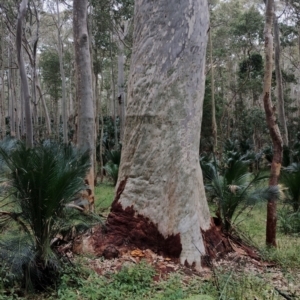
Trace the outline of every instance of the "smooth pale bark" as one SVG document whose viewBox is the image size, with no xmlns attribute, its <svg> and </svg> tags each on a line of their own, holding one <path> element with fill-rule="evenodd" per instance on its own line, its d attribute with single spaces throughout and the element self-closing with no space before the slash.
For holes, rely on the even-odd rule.
<svg viewBox="0 0 300 300">
<path fill-rule="evenodd" d="M 271 99 L 271 86 L 273 62 L 273 38 L 272 33 L 274 10 L 274 0 L 266 0 L 265 25 L 264 33 L 265 37 L 265 64 L 264 75 L 263 98 L 267 124 L 273 144 L 273 159 L 271 165 L 271 169 L 269 183 L 270 186 L 277 186 L 281 168 L 282 156 L 282 140 L 279 128 L 276 122 L 275 111 L 274 111 Z M 277 221 L 276 204 L 276 198 L 272 198 L 268 200 L 267 211 L 266 238 L 266 245 L 276 247 L 276 225 Z"/>
<path fill-rule="evenodd" d="M 24 107 L 26 123 L 26 143 L 27 147 L 33 147 L 33 135 L 32 116 L 30 103 L 30 99 L 29 90 L 25 65 L 22 53 L 22 26 L 23 20 L 26 15 L 27 6 L 28 2 L 27 0 L 23 0 L 20 4 L 17 22 L 16 43 L 18 61 L 21 80 L 21 88 L 22 98 L 24 102 Z"/>
<path fill-rule="evenodd" d="M 68 130 L 67 125 L 68 121 L 67 110 L 67 106 L 66 85 L 66 81 L 64 68 L 63 55 L 63 48 L 60 31 L 61 27 L 60 20 L 59 1 L 58 0 L 56 1 L 57 11 L 57 26 L 58 46 L 58 52 L 60 68 L 60 71 L 62 83 L 62 113 L 63 133 L 63 142 L 66 143 L 68 142 Z"/>
<path fill-rule="evenodd" d="M 280 64 L 281 52 L 280 47 L 279 30 L 278 21 L 276 15 L 274 15 L 274 43 L 275 57 L 274 55 L 275 61 L 275 66 L 276 80 L 277 90 L 278 112 L 278 118 L 283 132 L 282 134 L 283 144 L 287 146 L 288 146 L 288 133 L 286 120 L 284 104 L 283 86 L 282 81 L 282 77 Z"/>
<path fill-rule="evenodd" d="M 1 140 L 5 135 L 6 133 L 5 122 L 5 78 L 4 61 L 5 45 L 4 38 L 2 38 L 1 41 L 2 57 L 1 76 L 1 81 L 0 108 L 0 136 Z M 1 31 L 3 37 L 4 35 L 4 22 L 2 18 L 1 20 Z"/>
<path fill-rule="evenodd" d="M 129 24 L 129 20 L 125 20 L 122 22 L 122 26 L 120 26 L 120 30 L 118 36 L 118 90 L 118 99 L 119 109 L 120 131 L 120 139 L 121 143 L 122 143 L 124 135 L 125 123 L 125 103 L 124 82 L 125 82 L 124 77 L 124 55 L 125 57 L 124 48 L 124 41 L 128 33 Z"/>
<path fill-rule="evenodd" d="M 9 65 L 7 74 L 8 84 L 8 91 L 9 111 L 9 117 L 10 131 L 10 135 L 11 137 L 15 137 L 16 134 L 15 129 L 15 103 L 16 101 L 14 93 L 12 67 L 12 61 L 11 50 L 9 46 L 8 49 L 8 59 Z"/>
<path fill-rule="evenodd" d="M 213 52 L 212 40 L 212 36 L 211 32 L 212 28 L 210 28 L 209 31 L 209 36 L 210 56 L 210 64 L 211 70 L 210 68 L 211 76 L 211 97 L 212 117 L 212 126 L 213 146 L 213 151 L 215 154 L 217 147 L 217 128 L 216 117 L 215 100 L 214 81 L 214 72 L 213 59 L 213 55 L 212 50 Z"/>
<path fill-rule="evenodd" d="M 77 133 L 78 137 L 77 142 L 80 149 L 90 151 L 91 167 L 86 179 L 86 183 L 89 187 L 86 197 L 89 202 L 89 206 L 90 210 L 94 210 L 94 163 L 93 163 L 95 147 L 95 126 L 94 109 L 93 94 L 92 77 L 88 30 L 87 25 L 87 8 L 88 0 L 73 0 L 73 25 L 74 35 L 75 55 L 75 59 L 77 75 L 77 89 L 79 103 L 78 116 L 78 129 Z"/>
<path fill-rule="evenodd" d="M 99 155 L 100 163 L 99 161 L 100 177 L 100 182 L 104 181 L 103 180 L 104 175 L 103 170 L 103 155 L 102 157 L 103 149 L 103 141 L 102 143 L 104 132 L 104 124 L 102 108 L 102 101 L 103 83 L 103 76 L 102 72 L 100 73 L 101 79 L 100 90 L 98 102 L 99 106 L 99 110 L 98 112 L 101 124 L 100 134 L 99 141 L 100 139 L 99 151 Z"/>
<path fill-rule="evenodd" d="M 112 99 L 112 107 L 114 130 L 114 148 L 117 150 L 119 147 L 118 137 L 117 128 L 116 117 L 117 119 L 117 113 L 116 94 L 116 89 L 115 84 L 113 63 L 112 46 L 112 42 L 113 42 L 112 38 L 112 34 L 111 32 L 110 46 L 110 50 L 111 68 L 111 81 Z"/>
<path fill-rule="evenodd" d="M 51 135 L 51 123 L 48 110 L 45 99 L 40 86 L 39 79 L 37 76 L 36 86 L 38 93 L 39 91 L 39 96 L 42 102 L 42 104 L 44 112 L 46 127 L 47 128 L 46 137 L 50 137 Z"/>
<path fill-rule="evenodd" d="M 198 269 L 201 265 L 201 258 L 206 252 L 201 231 L 210 229 L 210 215 L 206 199 L 198 155 L 199 149 L 205 77 L 204 72 L 208 25 L 208 9 L 206 0 L 191 1 L 135 0 L 135 8 L 134 41 L 128 89 L 128 101 L 126 111 L 126 121 L 122 156 L 117 187 L 117 197 L 112 208 L 111 220 L 120 212 L 113 207 L 120 204 L 124 211 L 134 209 L 137 216 L 143 216 L 155 225 L 164 238 L 179 236 L 182 247 L 180 258 L 181 263 L 195 264 Z"/>
</svg>

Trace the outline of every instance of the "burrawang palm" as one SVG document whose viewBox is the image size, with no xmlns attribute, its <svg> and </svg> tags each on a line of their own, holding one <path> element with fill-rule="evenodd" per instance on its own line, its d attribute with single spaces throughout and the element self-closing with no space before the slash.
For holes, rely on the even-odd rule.
<svg viewBox="0 0 300 300">
<path fill-rule="evenodd" d="M 261 187 L 265 184 L 264 180 L 268 178 L 268 175 L 254 174 L 249 172 L 247 162 L 240 160 L 236 160 L 219 170 L 216 161 L 211 162 L 201 163 L 203 174 L 206 182 L 205 187 L 208 193 L 209 197 L 215 200 L 217 204 L 217 214 L 221 219 L 224 231 L 230 231 L 231 228 L 234 221 L 244 210 L 263 200 L 267 200 L 271 197 L 280 195 L 277 187 Z"/>
<path fill-rule="evenodd" d="M 9 230 L 0 240 L 0 253 L 1 265 L 10 269 L 12 274 L 23 281 L 23 285 L 27 288 L 42 289 L 54 283 L 59 267 L 59 258 L 51 246 L 51 241 L 61 229 L 70 224 L 70 218 L 74 212 L 68 205 L 84 187 L 84 179 L 90 164 L 88 153 L 79 153 L 74 147 L 50 142 L 42 143 L 33 148 L 27 148 L 23 143 L 18 142 L 13 150 L 0 147 L 1 158 L 5 163 L 4 169 L 11 195 L 5 200 L 0 212 L 0 222 L 14 221 L 17 225 L 10 227 L 13 232 Z"/>
</svg>

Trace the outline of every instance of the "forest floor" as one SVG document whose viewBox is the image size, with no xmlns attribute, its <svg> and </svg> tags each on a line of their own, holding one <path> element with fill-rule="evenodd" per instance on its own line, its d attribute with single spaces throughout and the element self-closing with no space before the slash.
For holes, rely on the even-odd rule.
<svg viewBox="0 0 300 300">
<path fill-rule="evenodd" d="M 278 249 L 267 249 L 264 245 L 265 238 L 266 204 L 261 204 L 256 206 L 249 211 L 242 214 L 236 221 L 236 228 L 243 236 L 246 241 L 255 247 L 260 255 L 261 259 L 257 260 L 251 258 L 244 253 L 242 249 L 235 247 L 236 251 L 231 253 L 219 260 L 212 262 L 211 268 L 206 268 L 199 272 L 183 266 L 167 257 L 160 256 L 148 249 L 144 250 L 138 249 L 128 249 L 121 252 L 118 258 L 108 260 L 90 255 L 76 255 L 69 253 L 71 260 L 76 268 L 72 268 L 63 276 L 59 287 L 54 291 L 50 291 L 44 294 L 34 295 L 29 294 L 20 298 L 17 290 L 9 292 L 7 296 L 2 295 L 0 290 L 0 300 L 17 299 L 57 299 L 66 300 L 97 299 L 117 300 L 121 298 L 130 300 L 139 299 L 157 299 L 172 300 L 179 299 L 208 300 L 217 299 L 221 300 L 266 299 L 300 299 L 300 236 L 285 235 L 279 232 L 277 237 Z M 96 213 L 106 216 L 114 196 L 114 187 L 108 183 L 103 183 L 96 187 Z"/>
<path fill-rule="evenodd" d="M 216 299 L 300 299 L 300 236 L 283 235 L 279 230 L 277 238 L 278 249 L 267 249 L 264 244 L 265 240 L 266 204 L 260 204 L 242 214 L 236 221 L 236 229 L 246 241 L 256 248 L 261 260 L 249 258 L 241 248 L 235 247 L 235 252 L 229 254 L 225 257 L 212 263 L 212 268 L 207 268 L 199 273 L 191 269 L 184 267 L 168 258 L 157 255 L 150 250 L 130 249 L 123 251 L 119 257 L 111 260 L 95 259 L 87 259 L 87 262 L 96 273 L 102 276 L 120 271 L 122 267 L 133 268 L 137 264 L 145 262 L 155 270 L 154 282 L 165 281 L 174 276 L 179 276 L 178 279 L 183 285 L 181 289 L 193 282 L 198 281 L 199 292 Z M 110 184 L 102 184 L 96 189 L 97 201 L 96 209 L 103 214 L 108 213 L 108 209 L 115 193 Z M 181 294 L 184 296 L 195 295 L 195 290 Z M 162 299 L 173 299 L 173 297 L 166 296 L 160 291 Z M 207 290 L 200 288 L 203 283 Z M 174 299 L 185 299 L 174 296 Z M 283 204 L 278 204 L 280 209 Z M 153 299 L 145 296 L 145 299 Z"/>
</svg>

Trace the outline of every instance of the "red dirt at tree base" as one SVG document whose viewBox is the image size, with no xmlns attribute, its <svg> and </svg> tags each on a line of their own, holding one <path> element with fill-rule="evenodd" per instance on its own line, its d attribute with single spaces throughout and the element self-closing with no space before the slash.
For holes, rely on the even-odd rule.
<svg viewBox="0 0 300 300">
<path fill-rule="evenodd" d="M 118 246 L 125 245 L 132 245 L 140 249 L 150 249 L 156 253 L 166 255 L 172 258 L 179 258 L 182 248 L 180 238 L 180 234 L 175 235 L 171 235 L 165 238 L 158 230 L 157 226 L 147 218 L 136 213 L 132 206 L 124 209 L 119 202 L 114 202 L 106 223 L 107 235 L 106 239 L 110 240 L 114 244 Z"/>
</svg>

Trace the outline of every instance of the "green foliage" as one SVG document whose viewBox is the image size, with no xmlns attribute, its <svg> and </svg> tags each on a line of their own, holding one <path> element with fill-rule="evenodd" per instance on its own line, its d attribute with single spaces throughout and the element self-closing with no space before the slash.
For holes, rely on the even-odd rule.
<svg viewBox="0 0 300 300">
<path fill-rule="evenodd" d="M 58 298 L 62 300 L 77 299 L 95 299 L 119 300 L 120 298 L 125 299 L 144 299 L 146 295 L 150 292 L 153 282 L 153 277 L 155 273 L 154 269 L 146 264 L 142 263 L 133 266 L 123 267 L 120 272 L 106 277 L 101 277 L 93 272 L 87 273 L 85 278 L 81 279 L 71 274 L 62 275 L 62 281 L 58 290 Z"/>
<path fill-rule="evenodd" d="M 111 183 L 103 182 L 105 183 L 101 183 L 95 187 L 95 208 L 97 213 L 100 212 L 107 212 L 111 205 L 114 199 L 115 194 L 115 190 L 113 185 Z"/>
<path fill-rule="evenodd" d="M 246 78 L 246 77 L 250 78 L 254 78 L 261 77 L 263 73 L 263 59 L 261 55 L 256 53 L 252 54 L 251 53 L 250 57 L 240 62 L 239 67 L 239 73 L 241 78 Z"/>
<path fill-rule="evenodd" d="M 251 48 L 253 41 L 259 42 L 263 42 L 264 16 L 259 12 L 259 10 L 252 5 L 250 8 L 239 15 L 233 20 L 232 29 L 231 31 L 235 38 L 235 43 L 238 43 L 240 47 Z"/>
<path fill-rule="evenodd" d="M 202 163 L 201 166 L 206 183 L 205 187 L 210 198 L 216 201 L 218 209 L 216 213 L 221 220 L 226 231 L 230 230 L 234 220 L 233 221 L 234 214 L 236 219 L 243 211 L 259 202 L 273 198 L 279 195 L 277 187 L 258 187 L 257 185 L 269 176 L 258 174 L 251 174 L 248 170 L 248 166 L 247 161 L 239 160 L 233 160 L 228 164 L 225 167 L 219 174 L 219 168 L 215 159 L 214 161 L 207 163 Z"/>
<path fill-rule="evenodd" d="M 231 272 L 219 270 L 218 275 L 218 280 L 220 288 L 220 294 L 217 299 L 221 300 L 236 299 L 236 300 L 243 299 L 265 299 L 263 300 L 272 299 L 281 299 L 277 292 L 276 292 L 274 288 L 259 277 L 251 274 L 247 274 L 247 272 L 236 272 L 236 270 L 232 270 Z"/>
<path fill-rule="evenodd" d="M 300 164 L 298 163 L 294 163 L 288 167 L 282 172 L 281 181 L 286 189 L 286 197 L 287 201 L 292 207 L 294 212 L 298 212 L 300 207 Z"/>
<path fill-rule="evenodd" d="M 285 234 L 299 234 L 300 232 L 300 211 L 292 212 L 288 209 L 283 209 L 278 212 L 279 229 Z M 299 181 L 298 184 L 299 186 Z"/>
<path fill-rule="evenodd" d="M 121 150 L 107 150 L 106 153 L 106 158 L 107 162 L 104 167 L 105 171 L 106 171 L 108 176 L 112 178 L 114 185 L 116 185 L 118 178 L 119 167 L 121 158 Z"/>
<path fill-rule="evenodd" d="M 43 81 L 46 85 L 47 89 L 48 92 L 53 99 L 57 101 L 61 96 L 61 87 L 62 83 L 61 79 L 60 70 L 59 58 L 57 52 L 58 51 L 53 50 L 50 48 L 45 48 L 41 53 L 39 64 L 41 69 L 41 73 L 43 80 Z"/>
<path fill-rule="evenodd" d="M 11 201 L 5 202 L 3 206 L 7 209 L 1 216 L 0 222 L 4 223 L 12 221 L 19 227 L 18 233 L 11 236 L 5 235 L 0 241 L 0 256 L 1 264 L 10 268 L 13 275 L 18 279 L 22 279 L 26 288 L 43 288 L 54 281 L 59 267 L 59 261 L 51 246 L 51 239 L 55 237 L 57 233 L 69 226 L 74 217 L 78 219 L 78 213 L 67 206 L 84 187 L 84 179 L 90 165 L 88 153 L 81 153 L 71 146 L 62 145 L 52 142 L 46 142 L 39 144 L 34 148 L 28 148 L 20 141 L 13 150 L 8 151 L 4 147 L 0 147 L 0 155 L 5 162 L 8 171 L 7 175 L 11 189 Z"/>
</svg>

